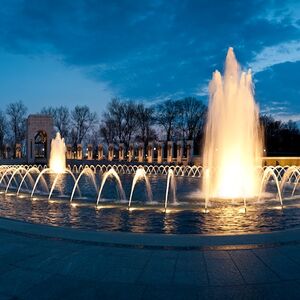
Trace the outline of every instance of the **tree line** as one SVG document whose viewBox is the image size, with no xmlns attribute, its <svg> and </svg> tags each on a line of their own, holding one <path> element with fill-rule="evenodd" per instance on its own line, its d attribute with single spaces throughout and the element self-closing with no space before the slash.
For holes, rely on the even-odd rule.
<svg viewBox="0 0 300 300">
<path fill-rule="evenodd" d="M 55 130 L 60 132 L 66 143 L 72 145 L 75 149 L 77 144 L 92 144 L 95 148 L 99 143 L 103 143 L 107 146 L 111 143 L 117 145 L 122 142 L 127 150 L 130 143 L 139 142 L 145 143 L 159 141 L 193 140 L 195 145 L 195 154 L 201 154 L 207 113 L 207 106 L 199 99 L 192 97 L 188 97 L 178 100 L 166 100 L 154 105 L 147 105 L 143 102 L 123 101 L 118 98 L 112 99 L 100 116 L 85 105 L 75 106 L 72 110 L 65 106 L 53 107 L 45 107 L 38 113 L 53 116 Z M 262 115 L 260 119 L 264 130 L 266 155 L 300 155 L 300 132 L 296 123 L 292 121 L 284 122 L 277 120 L 270 116 Z M 28 109 L 21 100 L 7 105 L 6 110 L 0 110 L 0 155 L 3 156 L 5 144 L 14 149 L 16 144 L 21 144 L 25 150 L 26 122 L 28 114 Z"/>
</svg>

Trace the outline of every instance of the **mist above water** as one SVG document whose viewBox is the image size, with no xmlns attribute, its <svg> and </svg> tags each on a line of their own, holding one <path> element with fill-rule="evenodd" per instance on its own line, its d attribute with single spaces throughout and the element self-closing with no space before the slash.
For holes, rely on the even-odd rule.
<svg viewBox="0 0 300 300">
<path fill-rule="evenodd" d="M 262 133 L 259 122 L 259 109 L 255 102 L 252 80 L 251 71 L 245 72 L 241 72 L 240 67 L 236 59 L 233 49 L 229 48 L 226 58 L 224 76 L 219 71 L 215 71 L 209 86 L 210 97 L 206 128 L 203 156 L 204 175 L 203 184 L 204 193 L 210 198 L 250 198 L 259 194 L 261 178 L 258 174 L 258 167 L 262 165 L 263 141 Z"/>
</svg>

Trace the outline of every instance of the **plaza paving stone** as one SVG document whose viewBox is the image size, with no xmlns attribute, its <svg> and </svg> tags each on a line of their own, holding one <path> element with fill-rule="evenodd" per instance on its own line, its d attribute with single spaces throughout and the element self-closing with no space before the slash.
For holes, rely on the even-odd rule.
<svg viewBox="0 0 300 300">
<path fill-rule="evenodd" d="M 104 244 L 92 242 L 50 237 L 42 232 L 38 235 L 12 229 L 2 228 L 0 219 L 0 299 L 145 299 L 300 299 L 300 246 L 299 242 L 277 244 L 255 245 L 242 248 L 238 245 L 227 250 L 219 246 L 206 248 L 148 247 L 135 247 L 123 245 Z"/>
</svg>

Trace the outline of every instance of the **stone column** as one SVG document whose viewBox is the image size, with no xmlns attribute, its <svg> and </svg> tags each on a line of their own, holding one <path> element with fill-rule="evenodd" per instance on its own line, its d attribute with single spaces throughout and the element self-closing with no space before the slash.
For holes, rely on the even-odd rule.
<svg viewBox="0 0 300 300">
<path fill-rule="evenodd" d="M 111 161 L 114 159 L 114 144 L 110 143 L 108 149 L 108 160 Z"/>
<path fill-rule="evenodd" d="M 128 161 L 131 162 L 134 160 L 134 145 L 132 142 L 129 146 L 128 153 Z"/>
<path fill-rule="evenodd" d="M 183 149 L 183 143 L 182 141 L 178 141 L 177 144 L 177 164 L 181 164 L 182 163 Z"/>
<path fill-rule="evenodd" d="M 98 146 L 98 160 L 103 160 L 103 146 L 104 145 L 100 144 Z"/>
<path fill-rule="evenodd" d="M 140 143 L 138 147 L 138 162 L 143 162 L 144 160 L 144 143 Z"/>
<path fill-rule="evenodd" d="M 72 145 L 71 144 L 67 144 L 66 147 L 67 151 L 66 156 L 67 159 L 72 159 Z"/>
<path fill-rule="evenodd" d="M 149 163 L 153 163 L 153 142 L 149 142 L 147 148 L 147 162 Z"/>
<path fill-rule="evenodd" d="M 164 143 L 163 142 L 159 142 L 157 146 L 157 163 L 161 164 L 163 161 L 164 145 Z"/>
<path fill-rule="evenodd" d="M 119 145 L 118 154 L 119 161 L 123 161 L 124 159 L 124 143 L 120 143 Z"/>
<path fill-rule="evenodd" d="M 87 151 L 87 160 L 92 160 L 93 158 L 93 148 L 92 144 L 88 144 Z"/>
<path fill-rule="evenodd" d="M 173 141 L 168 141 L 167 146 L 167 161 L 168 163 L 172 163 L 173 159 Z"/>
<path fill-rule="evenodd" d="M 77 158 L 76 156 L 77 160 L 82 160 L 83 158 L 83 151 L 82 146 L 83 145 L 79 144 L 77 146 Z"/>
<path fill-rule="evenodd" d="M 187 143 L 186 147 L 187 159 L 187 163 L 191 163 L 193 160 L 193 152 L 194 144 L 193 140 L 188 140 Z"/>
<path fill-rule="evenodd" d="M 16 144 L 15 155 L 16 159 L 18 159 L 22 158 L 21 144 Z"/>
</svg>

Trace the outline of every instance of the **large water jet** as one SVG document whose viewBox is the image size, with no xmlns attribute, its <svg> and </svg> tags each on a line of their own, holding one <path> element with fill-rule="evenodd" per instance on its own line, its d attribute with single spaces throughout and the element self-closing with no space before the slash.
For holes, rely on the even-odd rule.
<svg viewBox="0 0 300 300">
<path fill-rule="evenodd" d="M 57 132 L 56 135 L 55 139 L 52 139 L 51 144 L 51 150 L 50 155 L 49 168 L 55 173 L 62 173 L 65 171 L 66 167 L 66 148 L 64 138 L 61 138 L 61 136 L 59 132 Z"/>
<path fill-rule="evenodd" d="M 203 154 L 203 165 L 209 176 L 203 176 L 203 187 L 206 198 L 250 198 L 258 195 L 261 179 L 257 172 L 258 167 L 262 165 L 262 152 L 263 146 L 261 128 L 259 122 L 259 111 L 254 99 L 251 71 L 245 72 L 241 72 L 240 67 L 236 59 L 232 48 L 229 48 L 226 59 L 224 76 L 222 76 L 219 71 L 215 71 L 209 86 L 210 97 L 206 128 L 204 149 Z"/>
</svg>

